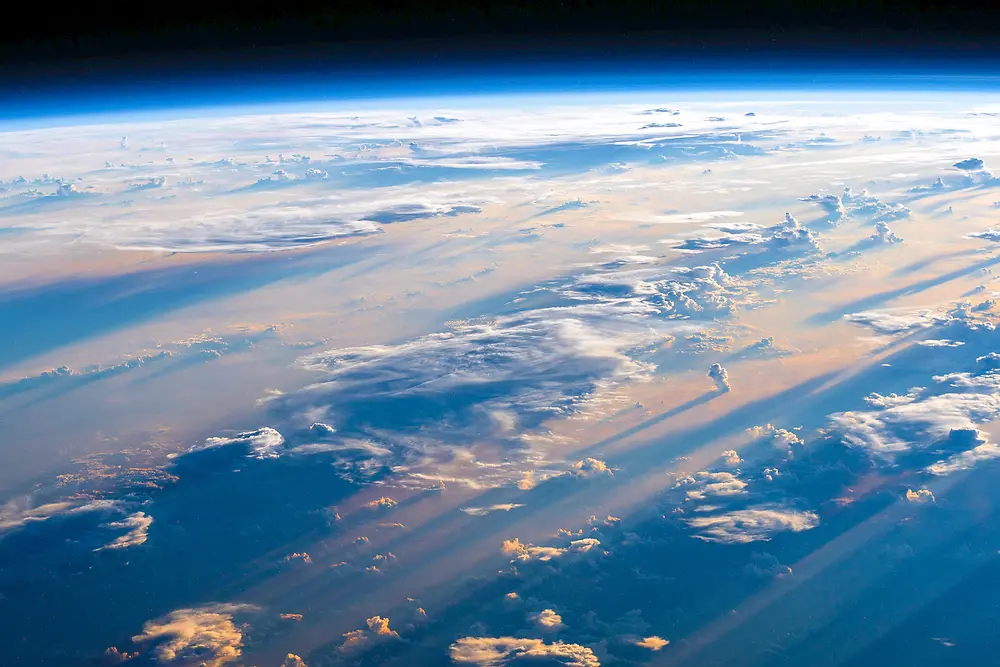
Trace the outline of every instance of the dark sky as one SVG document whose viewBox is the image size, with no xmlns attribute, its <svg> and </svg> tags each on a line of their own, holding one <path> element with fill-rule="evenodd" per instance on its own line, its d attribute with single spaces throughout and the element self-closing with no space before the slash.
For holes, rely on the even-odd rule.
<svg viewBox="0 0 1000 667">
<path fill-rule="evenodd" d="M 557 70 L 584 78 L 593 69 L 611 70 L 623 63 L 635 70 L 654 63 L 659 71 L 693 69 L 698 63 L 718 71 L 764 63 L 769 67 L 872 67 L 882 61 L 897 69 L 955 62 L 991 74 L 1000 69 L 1000 10 L 983 10 L 975 3 L 907 2 L 903 0 L 693 0 L 413 0 L 313 3 L 280 0 L 268 4 L 244 3 L 128 2 L 76 3 L 60 10 L 43 8 L 29 21 L 0 21 L 0 117 L 23 117 L 68 100 L 107 100 L 103 108 L 124 108 L 145 96 L 158 101 L 191 93 L 187 82 L 200 80 L 204 88 L 249 87 L 312 76 L 352 78 L 364 77 L 442 79 L 457 73 L 490 78 L 490 68 L 505 67 L 511 79 Z"/>
<path fill-rule="evenodd" d="M 531 2 L 524 0 L 367 0 L 363 2 L 310 3 L 287 1 L 268 3 L 227 3 L 141 2 L 72 3 L 68 8 L 41 12 L 29 21 L 4 21 L 0 27 L 0 63 L 19 68 L 98 57 L 133 61 L 203 62 L 224 53 L 231 59 L 278 47 L 287 53 L 313 45 L 350 47 L 349 52 L 361 60 L 408 59 L 416 53 L 457 56 L 466 52 L 497 57 L 512 49 L 561 52 L 642 49 L 696 48 L 723 51 L 734 49 L 889 50 L 933 50 L 968 54 L 995 47 L 998 11 L 979 8 L 990 3 L 918 2 L 899 0 L 563 0 Z"/>
</svg>

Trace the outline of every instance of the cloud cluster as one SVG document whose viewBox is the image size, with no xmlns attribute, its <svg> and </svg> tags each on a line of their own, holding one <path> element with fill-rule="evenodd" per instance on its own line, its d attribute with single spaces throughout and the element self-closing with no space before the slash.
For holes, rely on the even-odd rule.
<svg viewBox="0 0 1000 667">
<path fill-rule="evenodd" d="M 450 656 L 454 663 L 464 665 L 474 665 L 478 667 L 502 667 L 506 665 L 529 664 L 541 664 L 562 665 L 566 667 L 600 667 L 600 663 L 592 649 L 577 644 L 558 642 L 549 644 L 540 639 L 526 639 L 511 637 L 466 637 L 458 639 L 450 648 Z"/>
<path fill-rule="evenodd" d="M 882 462 L 891 462 L 911 452 L 924 452 L 928 455 L 941 450 L 950 453 L 947 457 L 932 463 L 925 468 L 934 475 L 945 475 L 972 467 L 979 462 L 1000 456 L 1000 447 L 987 441 L 986 434 L 976 428 L 1000 417 L 1000 374 L 993 368 L 978 373 L 956 372 L 933 376 L 933 387 L 913 387 L 905 395 L 873 393 L 864 400 L 874 409 L 834 413 L 828 416 L 829 430 L 850 446 L 860 448 Z"/>
<path fill-rule="evenodd" d="M 504 554 L 512 556 L 514 561 L 540 561 L 545 562 L 568 555 L 586 554 L 600 545 L 600 541 L 594 538 L 582 538 L 570 541 L 567 547 L 539 546 L 521 543 L 517 537 L 512 539 L 504 541 L 502 545 L 502 550 Z"/>
<path fill-rule="evenodd" d="M 892 202 L 886 203 L 864 190 L 860 193 L 854 193 L 850 187 L 846 187 L 840 196 L 829 194 L 822 195 L 814 194 L 800 199 L 800 201 L 813 203 L 821 207 L 827 215 L 825 220 L 835 226 L 847 218 L 870 221 L 877 223 L 908 218 L 911 211 L 904 205 Z"/>
<path fill-rule="evenodd" d="M 234 623 L 234 615 L 258 610 L 253 604 L 211 604 L 196 608 L 178 609 L 162 617 L 146 622 L 141 633 L 131 639 L 138 644 L 149 644 L 152 648 L 152 653 L 158 664 L 200 664 L 206 667 L 220 667 L 239 658 L 243 648 L 243 630 Z"/>
<path fill-rule="evenodd" d="M 481 486 L 523 482 L 525 473 L 536 473 L 541 479 L 567 470 L 553 462 L 548 472 L 532 447 L 548 420 L 582 414 L 625 383 L 648 381 L 655 369 L 648 356 L 672 340 L 671 332 L 694 329 L 682 321 L 699 312 L 728 313 L 733 306 L 729 295 L 738 291 L 718 265 L 679 270 L 661 267 L 632 271 L 598 268 L 578 276 L 546 283 L 521 295 L 519 309 L 506 315 L 450 323 L 449 330 L 394 344 L 328 350 L 300 358 L 300 366 L 319 375 L 318 381 L 295 393 L 276 397 L 267 403 L 283 425 L 293 419 L 321 420 L 332 427 L 301 433 L 282 425 L 289 452 L 342 454 L 347 450 L 404 476 L 416 484 L 461 481 Z M 507 454 L 500 465 L 476 465 L 483 452 L 498 446 Z M 603 462 L 583 461 L 570 470 L 589 475 L 611 472 Z M 470 449 L 469 441 L 483 444 Z"/>
<path fill-rule="evenodd" d="M 818 234 L 803 226 L 790 214 L 786 213 L 785 221 L 769 226 L 764 226 L 753 223 L 740 223 L 718 224 L 712 226 L 713 232 L 672 243 L 677 249 L 692 252 L 700 252 L 713 250 L 742 248 L 750 250 L 787 252 L 788 251 L 811 252 L 819 249 Z"/>
<path fill-rule="evenodd" d="M 390 628 L 389 619 L 381 616 L 373 616 L 366 620 L 367 629 L 358 629 L 344 633 L 344 641 L 339 648 L 340 652 L 350 653 L 364 648 L 374 642 L 399 639 L 399 634 Z"/>
<path fill-rule="evenodd" d="M 192 446 L 188 451 L 195 451 L 212 448 L 234 445 L 245 446 L 249 451 L 249 457 L 260 459 L 278 458 L 284 449 L 285 439 L 278 431 L 270 427 L 263 427 L 252 431 L 243 432 L 233 437 L 208 437 L 203 444 Z"/>
</svg>

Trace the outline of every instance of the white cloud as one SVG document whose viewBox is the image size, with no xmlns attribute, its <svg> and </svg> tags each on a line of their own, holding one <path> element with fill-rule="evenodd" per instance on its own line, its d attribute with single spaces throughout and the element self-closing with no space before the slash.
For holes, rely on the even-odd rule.
<svg viewBox="0 0 1000 667">
<path fill-rule="evenodd" d="M 571 667 L 600 667 L 600 662 L 591 649 L 577 644 L 558 642 L 548 644 L 538 639 L 524 639 L 512 637 L 467 637 L 457 640 L 450 648 L 450 654 L 453 662 L 465 665 L 474 665 L 478 667 L 501 667 L 508 665 L 541 663 Z"/>
<path fill-rule="evenodd" d="M 968 390 L 962 393 L 950 392 L 930 395 L 925 389 L 915 388 L 905 396 L 892 395 L 885 397 L 875 394 L 866 401 L 878 409 L 871 411 L 851 411 L 833 414 L 828 417 L 830 430 L 840 435 L 847 444 L 864 449 L 883 458 L 915 449 L 925 449 L 949 435 L 954 430 L 967 430 L 1000 417 L 1000 393 L 996 392 L 999 377 L 977 378 L 960 373 L 933 378 L 939 383 Z"/>
<path fill-rule="evenodd" d="M 495 511 L 508 511 L 524 506 L 521 504 L 514 504 L 508 503 L 506 504 L 498 504 L 480 508 L 476 507 L 460 508 L 460 511 L 473 516 L 484 516 Z"/>
<path fill-rule="evenodd" d="M 140 511 L 134 513 L 120 521 L 109 523 L 104 527 L 119 529 L 125 529 L 129 531 L 102 547 L 95 550 L 121 549 L 144 544 L 147 540 L 149 530 L 154 518 Z"/>
<path fill-rule="evenodd" d="M 34 506 L 31 497 L 11 500 L 0 508 L 0 538 L 9 533 L 30 524 L 49 520 L 53 518 L 89 512 L 108 512 L 119 511 L 118 502 L 113 500 L 96 500 L 84 496 L 80 496 Z"/>
<path fill-rule="evenodd" d="M 747 484 L 731 473 L 727 472 L 714 472 L 700 471 L 679 479 L 675 486 L 684 489 L 688 500 L 703 500 L 713 497 L 724 497 L 744 494 Z"/>
<path fill-rule="evenodd" d="M 542 631 L 555 631 L 565 627 L 561 616 L 552 609 L 545 609 L 539 612 L 529 614 L 528 619 L 535 623 Z"/>
<path fill-rule="evenodd" d="M 925 469 L 933 475 L 943 476 L 975 467 L 979 462 L 1000 458 L 1000 445 L 988 442 L 986 433 L 974 430 L 973 447 L 952 455 L 946 459 L 935 463 Z"/>
<path fill-rule="evenodd" d="M 880 311 L 867 311 L 845 315 L 843 319 L 852 323 L 869 327 L 879 333 L 886 334 L 896 334 L 922 328 L 928 328 L 947 321 L 949 317 L 939 312 L 928 309 L 895 309 Z"/>
<path fill-rule="evenodd" d="M 729 381 L 728 372 L 718 363 L 713 363 L 708 372 L 708 377 L 713 380 L 717 391 L 722 392 L 727 392 L 731 390 L 731 386 Z"/>
<path fill-rule="evenodd" d="M 606 475 L 613 476 L 613 470 L 603 461 L 592 457 L 588 457 L 573 464 L 572 468 L 575 474 L 582 477 L 593 477 Z"/>
<path fill-rule="evenodd" d="M 158 664 L 200 664 L 206 667 L 219 667 L 237 660 L 241 655 L 243 643 L 243 630 L 232 622 L 234 615 L 258 610 L 253 604 L 210 604 L 203 607 L 179 609 L 159 618 L 144 623 L 142 633 L 131 638 L 135 643 L 152 645 L 152 655 Z"/>
<path fill-rule="evenodd" d="M 634 645 L 654 651 L 658 651 L 665 647 L 670 642 L 657 636 L 651 636 L 636 641 Z"/>
<path fill-rule="evenodd" d="M 885 244 L 895 244 L 902 243 L 903 239 L 899 237 L 889 229 L 887 223 L 881 220 L 875 223 L 875 232 L 870 236 L 870 240 Z"/>
<path fill-rule="evenodd" d="M 929 489 L 920 489 L 916 491 L 908 488 L 904 497 L 910 502 L 921 504 L 930 502 L 931 503 L 935 502 L 934 494 Z"/>
<path fill-rule="evenodd" d="M 775 534 L 785 532 L 800 532 L 814 528 L 819 525 L 819 517 L 813 512 L 799 511 L 776 505 L 760 505 L 749 508 L 705 516 L 699 516 L 687 520 L 687 524 L 698 531 L 697 537 L 706 541 L 735 544 L 766 540 L 770 540 Z"/>
<path fill-rule="evenodd" d="M 206 439 L 203 445 L 196 445 L 190 448 L 189 451 L 198 451 L 204 449 L 233 445 L 242 445 L 247 447 L 250 451 L 249 457 L 260 459 L 278 458 L 284 450 L 285 439 L 278 431 L 270 427 L 264 427 L 251 431 L 243 432 L 234 437 L 229 438 L 223 437 L 211 437 Z"/>
</svg>

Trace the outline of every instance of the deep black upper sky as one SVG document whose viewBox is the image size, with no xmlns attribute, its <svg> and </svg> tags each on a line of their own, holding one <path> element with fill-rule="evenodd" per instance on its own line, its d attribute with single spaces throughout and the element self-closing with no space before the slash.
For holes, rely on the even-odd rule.
<svg viewBox="0 0 1000 667">
<path fill-rule="evenodd" d="M 361 60 L 407 59 L 415 53 L 501 57 L 509 50 L 600 52 L 606 50 L 693 48 L 715 50 L 781 48 L 797 50 L 915 49 L 965 53 L 997 49 L 999 11 L 978 7 L 989 3 L 888 0 L 549 0 L 413 0 L 313 3 L 282 0 L 270 3 L 219 3 L 137 2 L 73 3 L 66 8 L 46 10 L 28 21 L 0 22 L 0 65 L 36 69 L 43 63 L 58 65 L 97 57 L 131 61 L 133 66 L 172 63 L 203 64 L 225 54 L 231 60 L 250 57 L 261 49 L 281 47 L 286 54 L 309 45 L 337 46 Z"/>
</svg>

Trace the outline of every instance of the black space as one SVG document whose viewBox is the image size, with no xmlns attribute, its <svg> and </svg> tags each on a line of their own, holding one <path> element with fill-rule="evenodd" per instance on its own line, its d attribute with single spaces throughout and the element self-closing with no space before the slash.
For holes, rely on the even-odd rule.
<svg viewBox="0 0 1000 667">
<path fill-rule="evenodd" d="M 638 53 L 683 50 L 721 52 L 803 50 L 834 53 L 863 51 L 969 56 L 1000 51 L 1000 10 L 980 8 L 980 3 L 907 2 L 900 0 L 553 0 L 549 2 L 518 0 L 416 0 L 303 3 L 279 1 L 264 4 L 149 2 L 74 3 L 59 9 L 41 5 L 28 20 L 0 22 L 0 76 L 38 76 L 107 67 L 156 69 L 193 67 L 210 63 L 250 63 L 275 53 L 293 59 L 310 57 L 360 63 L 454 57 L 492 58 L 514 54 Z"/>
</svg>

